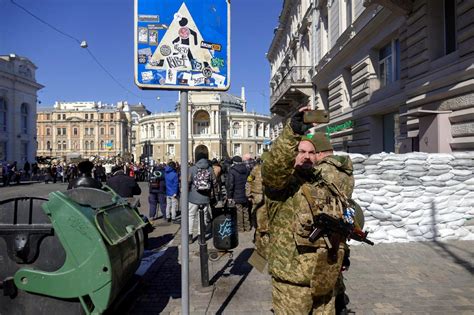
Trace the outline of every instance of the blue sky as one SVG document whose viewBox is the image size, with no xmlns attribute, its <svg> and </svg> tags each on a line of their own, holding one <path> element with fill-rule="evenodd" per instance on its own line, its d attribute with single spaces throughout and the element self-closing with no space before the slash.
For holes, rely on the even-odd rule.
<svg viewBox="0 0 474 315">
<path fill-rule="evenodd" d="M 125 89 L 111 79 L 97 64 L 85 49 L 80 48 L 77 42 L 57 32 L 33 18 L 8 0 L 0 0 L 0 55 L 13 53 L 29 58 L 38 68 L 36 75 L 37 81 L 45 87 L 37 93 L 42 106 L 52 106 L 56 100 L 71 101 L 101 101 L 107 103 L 114 103 L 123 100 L 133 103 L 143 102 L 151 112 L 172 111 L 177 98 L 177 91 L 141 90 L 135 86 L 133 79 L 134 73 L 133 57 L 134 43 L 133 0 L 13 0 L 17 3 L 63 32 L 80 40 L 87 40 L 90 50 L 99 61 Z M 277 25 L 283 0 L 231 0 L 231 84 L 230 93 L 240 95 L 241 87 L 245 85 L 249 111 L 254 110 L 260 113 L 269 113 L 269 64 L 265 56 L 273 37 L 273 30 Z"/>
</svg>

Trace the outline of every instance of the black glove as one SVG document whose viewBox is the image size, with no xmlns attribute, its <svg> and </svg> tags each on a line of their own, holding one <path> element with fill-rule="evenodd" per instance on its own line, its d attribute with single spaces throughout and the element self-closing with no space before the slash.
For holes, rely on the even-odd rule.
<svg viewBox="0 0 474 315">
<path fill-rule="evenodd" d="M 305 124 L 303 120 L 304 112 L 297 111 L 291 118 L 290 123 L 290 127 L 292 128 L 293 132 L 300 135 L 304 135 L 309 129 L 313 127 L 312 124 Z"/>
</svg>

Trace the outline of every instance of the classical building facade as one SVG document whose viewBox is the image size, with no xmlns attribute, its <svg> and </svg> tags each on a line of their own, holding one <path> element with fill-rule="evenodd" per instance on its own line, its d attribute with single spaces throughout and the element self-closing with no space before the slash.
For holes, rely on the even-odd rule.
<svg viewBox="0 0 474 315">
<path fill-rule="evenodd" d="M 310 16 L 310 42 L 311 67 L 307 72 L 311 79 L 314 98 L 307 97 L 315 107 L 330 110 L 330 123 L 317 128 L 328 133 L 336 149 L 363 153 L 420 151 L 425 152 L 450 152 L 474 149 L 474 71 L 472 67 L 474 59 L 474 5 L 473 1 L 451 0 L 430 1 L 426 0 L 405 1 L 383 0 L 324 0 L 312 2 Z M 272 102 L 271 111 L 281 117 L 289 116 L 300 102 L 290 93 L 292 88 L 296 88 L 295 82 L 290 81 L 288 92 L 277 94 L 283 82 L 272 86 L 272 96 L 279 100 Z M 281 58 L 268 58 L 273 68 L 279 67 Z M 279 46 L 273 40 L 268 56 L 272 56 Z M 284 0 L 284 9 L 289 2 L 299 3 L 303 2 Z M 298 20 L 289 17 L 288 21 Z M 288 102 L 289 97 L 294 103 Z"/>
<path fill-rule="evenodd" d="M 132 121 L 133 115 L 138 116 L 148 114 L 143 105 L 130 105 L 126 102 L 119 102 L 115 105 L 98 102 L 56 102 L 52 108 L 44 108 L 38 109 L 37 124 L 38 156 L 52 156 L 68 160 L 73 157 L 89 158 L 95 156 L 105 159 L 124 154 L 131 153 L 134 143 L 134 138 L 131 131 L 134 126 Z"/>
<path fill-rule="evenodd" d="M 187 136 L 189 149 L 188 161 L 194 161 L 196 154 L 200 152 L 207 154 L 210 159 L 244 154 L 248 153 L 254 156 L 259 156 L 268 143 L 270 129 L 269 124 L 270 116 L 246 112 L 246 103 L 244 89 L 240 98 L 227 93 L 211 92 L 189 92 L 188 97 L 189 108 L 188 115 L 188 128 L 189 132 Z M 137 154 L 141 151 L 141 156 L 157 162 L 165 162 L 169 160 L 180 161 L 180 122 L 179 101 L 178 99 L 176 111 L 145 116 L 139 119 L 139 144 L 137 144 Z"/>
<path fill-rule="evenodd" d="M 26 161 L 33 162 L 35 158 L 36 148 L 36 126 L 35 122 L 36 116 L 37 91 L 44 87 L 35 81 L 36 66 L 29 59 L 13 54 L 0 56 L 0 162 L 5 161 L 10 162 L 17 161 L 21 168 Z"/>
</svg>

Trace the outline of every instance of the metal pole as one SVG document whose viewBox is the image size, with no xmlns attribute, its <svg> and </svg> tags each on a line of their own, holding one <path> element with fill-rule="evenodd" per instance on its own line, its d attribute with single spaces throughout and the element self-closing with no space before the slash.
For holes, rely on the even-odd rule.
<svg viewBox="0 0 474 315">
<path fill-rule="evenodd" d="M 180 137 L 181 175 L 181 194 L 180 198 L 181 218 L 181 254 L 182 300 L 182 315 L 188 315 L 190 310 L 189 303 L 189 241 L 188 237 L 189 233 L 188 220 L 188 91 L 180 91 L 180 131 L 181 139 Z"/>
<path fill-rule="evenodd" d="M 206 229 L 204 215 L 205 217 L 204 209 L 205 205 L 199 205 L 199 209 L 200 231 L 199 242 L 200 256 L 201 278 L 202 287 L 209 287 L 209 278 L 208 257 L 208 252 L 206 238 Z"/>
</svg>

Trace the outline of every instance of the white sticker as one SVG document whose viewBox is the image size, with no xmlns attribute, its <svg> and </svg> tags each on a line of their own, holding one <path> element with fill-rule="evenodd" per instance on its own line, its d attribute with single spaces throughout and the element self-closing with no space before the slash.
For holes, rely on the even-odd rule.
<svg viewBox="0 0 474 315">
<path fill-rule="evenodd" d="M 147 55 L 145 56 L 150 57 L 152 56 L 152 52 L 150 47 L 146 47 L 148 48 L 143 48 L 138 50 L 138 54 L 141 55 Z"/>
<path fill-rule="evenodd" d="M 226 77 L 221 75 L 214 73 L 212 74 L 212 78 L 214 78 L 215 82 L 215 84 L 219 87 L 224 87 L 225 78 Z"/>
<path fill-rule="evenodd" d="M 142 81 L 149 81 L 153 80 L 153 72 L 151 71 L 141 72 L 142 77 Z"/>
<path fill-rule="evenodd" d="M 148 29 L 145 27 L 139 27 L 138 30 L 138 42 L 141 43 L 148 43 Z"/>
<path fill-rule="evenodd" d="M 189 85 L 192 86 L 198 85 L 205 84 L 205 79 L 206 79 L 202 73 L 198 73 L 200 74 L 193 74 L 191 79 Z"/>
</svg>

